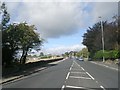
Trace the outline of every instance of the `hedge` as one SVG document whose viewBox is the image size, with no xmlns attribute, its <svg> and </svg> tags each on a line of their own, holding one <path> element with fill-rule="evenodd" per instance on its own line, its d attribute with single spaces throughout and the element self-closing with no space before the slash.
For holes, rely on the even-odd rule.
<svg viewBox="0 0 120 90">
<path fill-rule="evenodd" d="M 116 50 L 111 50 L 107 51 L 105 50 L 103 55 L 103 51 L 101 50 L 99 51 L 97 51 L 94 56 L 95 59 L 101 59 L 103 56 L 104 54 L 105 59 L 116 59 L 120 58 L 120 51 Z"/>
</svg>

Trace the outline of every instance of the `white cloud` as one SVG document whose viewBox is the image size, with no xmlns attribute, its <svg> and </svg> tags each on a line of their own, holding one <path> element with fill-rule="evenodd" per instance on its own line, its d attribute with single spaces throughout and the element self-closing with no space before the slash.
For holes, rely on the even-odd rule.
<svg viewBox="0 0 120 90">
<path fill-rule="evenodd" d="M 48 39 L 49 38 L 57 38 L 74 34 L 78 32 L 78 29 L 83 28 L 87 28 L 92 25 L 98 21 L 98 17 L 101 16 L 103 17 L 103 20 L 108 20 L 112 18 L 112 16 L 118 13 L 118 7 L 117 3 L 111 2 L 106 2 L 108 3 L 102 2 L 98 2 L 99 1 L 104 1 L 102 0 L 98 0 L 97 2 L 89 2 L 88 0 L 87 0 L 88 2 L 79 2 L 79 0 L 78 0 L 74 2 L 71 0 L 69 1 L 71 2 L 66 1 L 66 2 L 62 0 L 63 1 L 58 1 L 52 0 L 48 2 L 49 1 L 45 1 L 45 0 L 32 2 L 32 0 L 25 0 L 21 2 L 20 0 L 18 1 L 21 3 L 19 3 L 15 0 L 14 1 L 16 2 L 11 2 L 11 1 L 7 3 L 8 9 L 13 20 L 13 21 L 17 22 L 21 22 L 26 21 L 31 24 L 33 24 L 35 25 L 42 36 L 42 38 Z M 54 48 L 50 48 L 44 51 L 47 53 L 51 53 L 49 52 L 56 53 L 60 53 L 71 50 L 79 50 L 84 46 L 78 45 L 75 45 L 71 46 L 67 46 L 69 47 L 63 46 L 56 47 Z M 93 0 L 89 0 L 92 1 L 94 1 Z M 95 1 L 97 0 L 94 0 Z"/>
<path fill-rule="evenodd" d="M 94 23 L 100 19 L 97 17 L 101 16 L 102 18 L 102 20 L 111 20 L 114 15 L 118 15 L 118 3 L 116 2 L 100 2 L 98 3 L 94 3 L 94 7 L 91 13 L 92 13 L 93 17 L 93 23 Z"/>
<path fill-rule="evenodd" d="M 66 52 L 73 51 L 79 51 L 83 48 L 85 47 L 85 46 L 78 44 L 70 46 L 62 46 L 51 48 L 45 49 L 47 48 L 43 48 L 42 51 L 46 54 L 50 53 L 51 54 L 57 54 L 55 55 L 60 54 L 62 54 Z"/>
<path fill-rule="evenodd" d="M 117 14 L 117 10 L 118 8 L 117 3 L 109 2 L 110 3 L 100 2 L 84 2 L 86 3 L 80 2 L 63 2 L 51 0 L 50 2 L 43 2 L 45 1 L 37 2 L 27 2 L 27 0 L 24 0 L 26 1 L 21 3 L 15 2 L 11 2 L 7 3 L 8 9 L 10 13 L 11 17 L 13 17 L 15 22 L 21 22 L 26 21 L 31 24 L 33 24 L 37 27 L 38 31 L 42 36 L 44 38 L 58 38 L 62 36 L 72 35 L 73 34 L 77 33 L 79 28 L 87 28 L 90 24 L 94 24 L 98 19 L 99 16 L 102 16 L 104 20 L 110 19 L 113 15 Z M 89 12 L 88 8 L 89 8 L 92 7 L 92 8 Z"/>
<path fill-rule="evenodd" d="M 54 2 L 52 1 L 57 2 L 119 2 L 119 0 L 1 0 L 3 3 L 3 1 L 10 2 L 19 2 L 17 1 L 26 2 Z"/>
<path fill-rule="evenodd" d="M 66 3 L 58 2 L 60 3 L 51 2 L 47 3 L 43 2 L 38 2 L 40 3 L 23 3 L 22 7 L 19 9 L 18 10 L 19 16 L 17 16 L 16 20 L 21 21 L 25 21 L 25 20 L 32 24 L 35 24 L 37 26 L 38 30 L 38 32 L 40 32 L 42 36 L 42 37 L 47 38 L 54 38 L 58 37 L 57 38 L 64 35 L 71 35 L 77 32 L 79 27 L 83 25 L 82 21 L 83 11 L 78 9 L 81 8 L 82 10 L 82 4 L 80 3 Z"/>
</svg>

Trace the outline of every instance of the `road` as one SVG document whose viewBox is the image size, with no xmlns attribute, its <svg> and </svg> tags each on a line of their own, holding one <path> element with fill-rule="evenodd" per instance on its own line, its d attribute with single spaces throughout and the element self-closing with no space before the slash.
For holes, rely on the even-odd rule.
<svg viewBox="0 0 120 90">
<path fill-rule="evenodd" d="M 92 63 L 88 61 L 80 61 L 73 59 L 67 59 L 57 63 L 53 63 L 50 67 L 46 69 L 31 75 L 21 79 L 22 80 L 20 80 L 6 84 L 3 85 L 3 90 L 7 90 L 4 88 L 58 88 L 62 90 L 64 90 L 68 88 L 78 88 L 91 90 L 101 88 L 101 90 L 106 90 L 108 88 L 118 88 L 118 71 L 103 67 Z"/>
</svg>

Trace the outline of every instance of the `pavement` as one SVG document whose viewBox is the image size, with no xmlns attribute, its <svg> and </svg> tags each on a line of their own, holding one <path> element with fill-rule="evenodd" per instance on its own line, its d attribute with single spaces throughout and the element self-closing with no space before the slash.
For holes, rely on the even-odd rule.
<svg viewBox="0 0 120 90">
<path fill-rule="evenodd" d="M 67 59 L 65 60 L 60 61 L 52 63 L 51 62 L 51 67 L 49 67 L 45 69 L 32 74 L 21 78 L 18 80 L 8 83 L 6 83 L 2 84 L 3 90 L 6 90 L 8 88 L 58 88 L 62 90 L 70 89 L 72 88 L 88 90 L 94 90 L 98 89 L 105 90 L 112 88 L 111 90 L 113 90 L 115 88 L 118 90 L 118 71 L 113 69 L 107 68 L 104 66 L 99 65 L 88 61 L 81 61 L 73 59 Z"/>
</svg>

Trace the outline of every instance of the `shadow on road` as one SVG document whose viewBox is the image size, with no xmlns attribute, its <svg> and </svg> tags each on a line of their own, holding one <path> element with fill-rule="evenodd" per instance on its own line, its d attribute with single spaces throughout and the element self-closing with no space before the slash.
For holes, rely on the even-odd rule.
<svg viewBox="0 0 120 90">
<path fill-rule="evenodd" d="M 6 68 L 8 69 L 3 68 L 2 71 L 2 77 L 3 79 L 7 78 L 12 77 L 23 75 L 25 75 L 23 76 L 29 75 L 36 72 L 41 71 L 41 69 L 47 67 L 51 67 L 56 65 L 58 64 L 48 64 L 52 62 L 58 61 L 59 60 L 57 59 L 56 60 L 44 61 L 40 61 L 31 63 L 23 64 L 25 65 L 20 65 L 16 67 L 12 68 Z M 62 60 L 62 59 L 58 59 L 60 60 Z"/>
</svg>

